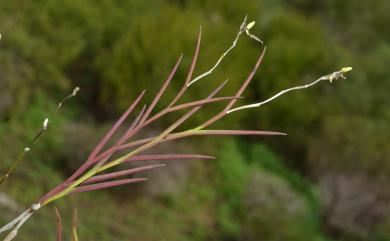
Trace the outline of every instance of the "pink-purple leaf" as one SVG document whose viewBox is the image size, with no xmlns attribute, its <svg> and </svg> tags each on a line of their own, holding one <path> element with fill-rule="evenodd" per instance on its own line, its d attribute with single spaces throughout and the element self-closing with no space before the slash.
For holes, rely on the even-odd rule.
<svg viewBox="0 0 390 241">
<path fill-rule="evenodd" d="M 102 139 L 92 151 L 89 157 L 88 156 L 88 160 L 93 159 L 100 151 L 109 140 L 112 136 L 122 124 L 124 121 L 128 116 L 134 109 L 145 93 L 145 89 L 137 98 L 132 105 L 129 106 L 129 107 L 115 123 L 105 136 Z"/>
<path fill-rule="evenodd" d="M 86 192 L 114 187 L 128 184 L 132 183 L 143 182 L 147 180 L 147 178 L 129 178 L 131 179 L 126 179 L 114 181 L 100 183 L 96 184 L 81 186 L 77 188 L 70 192 L 70 194 L 74 194 L 79 193 Z"/>
<path fill-rule="evenodd" d="M 99 182 L 110 179 L 118 178 L 121 177 L 126 176 L 137 173 L 153 169 L 167 166 L 164 164 L 156 164 L 154 165 L 150 165 L 133 168 L 121 171 L 100 175 L 99 175 L 92 177 L 83 183 L 83 184 L 87 184 Z"/>
<path fill-rule="evenodd" d="M 199 53 L 200 48 L 201 38 L 202 33 L 201 28 L 200 28 L 198 36 L 197 43 L 194 55 L 193 56 L 191 65 L 186 78 L 185 83 L 180 90 L 176 96 L 168 106 L 167 108 L 169 108 L 176 104 L 176 103 L 181 97 L 188 88 L 188 83 L 191 81 L 193 72 L 196 64 Z"/>
<path fill-rule="evenodd" d="M 215 159 L 215 157 L 207 155 L 187 154 L 152 154 L 148 155 L 139 155 L 132 157 L 125 161 L 125 162 L 142 161 L 148 161 L 165 160 L 169 160 L 188 159 Z"/>
<path fill-rule="evenodd" d="M 199 130 L 199 131 L 194 133 L 194 135 L 288 135 L 285 133 L 269 131 L 265 131 L 247 130 Z"/>
<path fill-rule="evenodd" d="M 60 214 L 57 208 L 58 207 L 54 207 L 56 216 L 56 221 L 57 233 L 56 240 L 58 241 L 62 241 L 62 223 Z"/>
<path fill-rule="evenodd" d="M 141 124 L 145 122 L 151 113 L 165 91 L 175 74 L 178 68 L 183 56 L 183 54 L 181 54 L 173 69 L 166 80 L 165 81 L 163 85 L 157 94 L 154 98 L 151 104 L 148 109 L 147 109 L 140 122 Z"/>
</svg>

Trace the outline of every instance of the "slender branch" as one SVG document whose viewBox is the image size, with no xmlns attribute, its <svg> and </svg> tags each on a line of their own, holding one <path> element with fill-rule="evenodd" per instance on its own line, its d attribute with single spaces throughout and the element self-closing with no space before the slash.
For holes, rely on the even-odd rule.
<svg viewBox="0 0 390 241">
<path fill-rule="evenodd" d="M 55 113 L 57 113 L 65 102 L 70 99 L 76 96 L 77 94 L 80 90 L 79 86 L 78 88 L 77 86 L 70 95 L 66 96 L 63 100 L 58 103 Z"/>
<path fill-rule="evenodd" d="M 42 124 L 41 128 L 30 142 L 30 144 L 26 147 L 23 150 L 19 155 L 17 159 L 14 161 L 12 165 L 5 173 L 0 179 L 0 185 L 8 179 L 13 173 L 17 167 L 23 160 L 26 154 L 26 153 L 30 151 L 32 147 L 36 142 L 44 133 L 47 130 L 49 122 L 49 118 L 45 118 Z M 55 111 L 54 110 L 54 115 L 56 115 L 59 111 L 65 102 L 71 98 L 76 96 L 80 89 L 79 87 L 76 87 L 71 94 L 67 96 L 59 102 Z"/>
</svg>

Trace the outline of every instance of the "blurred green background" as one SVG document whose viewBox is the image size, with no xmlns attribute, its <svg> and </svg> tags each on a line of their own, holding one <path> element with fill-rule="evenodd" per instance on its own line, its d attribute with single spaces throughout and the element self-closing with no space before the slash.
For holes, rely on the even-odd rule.
<svg viewBox="0 0 390 241">
<path fill-rule="evenodd" d="M 0 172 L 5 171 L 41 126 L 43 119 L 56 108 L 56 103 L 76 86 L 81 86 L 80 95 L 65 104 L 59 115 L 51 117 L 51 126 L 12 177 L 0 189 L 0 224 L 4 224 L 24 208 L 66 177 L 81 164 L 101 135 L 143 88 L 148 90 L 145 100 L 150 101 L 182 51 L 185 55 L 181 67 L 158 107 L 166 105 L 180 88 L 191 60 L 200 24 L 203 30 L 201 50 L 195 75 L 205 72 L 231 44 L 245 15 L 257 22 L 251 31 L 265 41 L 268 49 L 262 66 L 239 104 L 251 103 L 268 97 L 282 89 L 308 82 L 346 66 L 354 67 L 347 79 L 330 84 L 324 83 L 307 90 L 288 94 L 261 108 L 238 112 L 219 122 L 215 128 L 276 130 L 288 133 L 286 137 L 198 138 L 157 147 L 158 152 L 191 152 L 216 155 L 217 160 L 170 162 L 168 168 L 150 172 L 148 183 L 79 195 L 57 202 L 63 216 L 65 237 L 69 239 L 72 207 L 78 207 L 80 240 L 196 241 L 201 240 L 251 241 L 354 240 L 390 240 L 390 110 L 389 106 L 390 74 L 390 0 L 247 0 L 134 0 L 34 1 L 0 1 L 0 147 Z M 223 94 L 232 94 L 250 71 L 259 53 L 259 44 L 243 36 L 238 45 L 211 76 L 200 81 L 185 96 L 185 101 L 198 99 L 227 78 L 231 79 Z M 33 217 L 21 232 L 18 240 L 55 240 L 55 218 L 53 209 L 49 206 Z M 186 123 L 185 127 L 192 127 L 222 107 L 214 104 Z M 146 131 L 145 135 L 154 135 L 178 116 L 171 114 Z"/>
</svg>

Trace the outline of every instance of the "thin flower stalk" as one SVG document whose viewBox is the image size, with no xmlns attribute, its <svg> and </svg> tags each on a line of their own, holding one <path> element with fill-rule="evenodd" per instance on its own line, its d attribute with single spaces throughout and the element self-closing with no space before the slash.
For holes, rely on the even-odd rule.
<svg viewBox="0 0 390 241">
<path fill-rule="evenodd" d="M 213 73 L 213 72 L 220 64 L 223 60 L 229 53 L 231 51 L 235 48 L 240 37 L 243 33 L 245 33 L 251 38 L 259 42 L 263 45 L 263 41 L 261 40 L 257 37 L 249 32 L 249 29 L 254 26 L 254 22 L 249 23 L 253 26 L 249 26 L 247 23 L 247 16 L 246 16 L 243 21 L 237 34 L 232 44 L 219 58 L 212 68 L 211 68 L 207 71 L 203 73 L 187 83 L 187 87 L 193 84 L 203 78 L 204 78 Z"/>
<path fill-rule="evenodd" d="M 28 146 L 26 146 L 20 154 L 19 154 L 17 159 L 13 162 L 11 166 L 0 179 L 0 185 L 6 181 L 13 173 L 18 166 L 24 159 L 27 153 L 30 152 L 33 146 L 38 140 L 46 131 L 48 127 L 49 123 L 49 118 L 45 118 L 40 129 L 39 130 L 30 142 Z M 65 102 L 72 98 L 76 96 L 80 89 L 81 88 L 77 87 L 72 91 L 72 93 L 64 98 L 58 103 L 55 112 L 54 110 L 54 115 L 56 115 L 59 111 Z"/>
<path fill-rule="evenodd" d="M 313 86 L 321 82 L 322 81 L 327 80 L 331 83 L 335 80 L 339 79 L 340 78 L 344 79 L 347 78 L 343 75 L 347 72 L 351 71 L 353 67 L 345 67 L 340 70 L 327 75 L 323 76 L 312 82 L 308 84 L 303 85 L 285 89 L 279 92 L 273 96 L 261 102 L 256 103 L 242 106 L 241 107 L 237 107 L 233 109 L 227 111 L 228 114 L 236 111 L 253 108 L 256 108 L 268 103 L 281 96 L 291 91 L 293 91 L 305 89 Z"/>
</svg>

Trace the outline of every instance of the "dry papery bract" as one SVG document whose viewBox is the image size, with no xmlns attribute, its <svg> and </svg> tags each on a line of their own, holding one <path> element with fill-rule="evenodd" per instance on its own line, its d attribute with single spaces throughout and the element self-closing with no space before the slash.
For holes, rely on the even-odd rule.
<svg viewBox="0 0 390 241">
<path fill-rule="evenodd" d="M 147 163 L 154 160 L 193 159 L 214 159 L 213 155 L 172 153 L 156 154 L 142 154 L 159 144 L 189 137 L 196 136 L 256 135 L 263 136 L 286 135 L 280 132 L 253 130 L 220 130 L 206 129 L 217 121 L 235 111 L 257 107 L 269 102 L 290 91 L 308 88 L 324 80 L 332 81 L 344 77 L 344 73 L 351 71 L 350 67 L 344 68 L 331 74 L 323 76 L 308 84 L 287 89 L 280 92 L 266 100 L 254 104 L 233 108 L 237 101 L 242 98 L 243 93 L 250 83 L 261 64 L 266 50 L 265 45 L 261 48 L 259 56 L 252 70 L 233 96 L 216 97 L 227 82 L 222 83 L 202 99 L 182 104 L 176 104 L 189 87 L 210 74 L 217 68 L 230 51 L 234 49 L 241 35 L 244 34 L 262 45 L 263 41 L 248 31 L 253 28 L 254 22 L 247 24 L 246 16 L 232 44 L 221 56 L 212 68 L 197 77 L 192 78 L 200 49 L 201 37 L 201 29 L 199 32 L 196 46 L 186 78 L 181 88 L 171 102 L 164 108 L 155 114 L 152 114 L 158 102 L 168 87 L 178 68 L 182 59 L 182 54 L 178 59 L 171 72 L 154 98 L 148 106 L 144 105 L 138 112 L 129 126 L 111 146 L 105 147 L 120 127 L 124 125 L 127 119 L 136 109 L 145 93 L 145 90 L 140 94 L 92 150 L 86 160 L 70 177 L 43 196 L 26 211 L 0 229 L 0 234 L 8 230 L 12 230 L 4 240 L 11 241 L 17 234 L 19 229 L 31 216 L 34 212 L 51 203 L 68 195 L 113 187 L 133 183 L 146 181 L 146 178 L 133 178 L 128 176 L 133 174 L 164 167 L 166 164 L 146 164 L 142 166 L 114 172 L 112 168 L 124 163 L 135 162 Z M 217 102 L 226 102 L 225 107 L 219 112 L 212 115 L 202 123 L 195 127 L 184 131 L 174 132 L 178 127 L 204 106 Z M 188 110 L 185 114 L 171 124 L 158 135 L 142 139 L 135 139 L 137 134 L 152 123 L 168 114 L 180 110 Z M 57 240 L 61 240 L 61 220 L 57 209 Z M 122 153 L 126 151 L 124 155 L 114 159 L 110 158 L 115 154 Z M 78 93 L 76 89 L 72 94 Z"/>
</svg>

